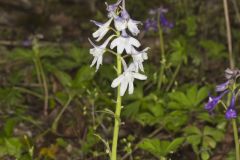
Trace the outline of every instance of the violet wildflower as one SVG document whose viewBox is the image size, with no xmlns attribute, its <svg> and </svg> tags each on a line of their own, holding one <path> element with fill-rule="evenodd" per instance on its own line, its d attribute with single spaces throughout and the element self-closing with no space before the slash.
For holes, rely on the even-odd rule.
<svg viewBox="0 0 240 160">
<path fill-rule="evenodd" d="M 223 97 L 224 95 L 228 93 L 231 94 L 231 101 L 229 106 L 227 108 L 226 105 L 222 100 L 222 103 L 226 110 L 225 117 L 227 120 L 236 118 L 237 116 L 237 112 L 235 107 L 237 92 L 238 94 L 238 88 L 235 83 L 240 74 L 240 71 L 237 69 L 226 69 L 225 72 L 225 76 L 227 79 L 227 81 L 223 83 L 216 86 L 216 92 L 220 92 L 221 93 L 220 95 L 216 97 L 211 97 L 210 95 L 208 103 L 205 105 L 205 109 L 209 111 L 210 112 L 212 112 L 215 107 Z"/>
<path fill-rule="evenodd" d="M 236 99 L 235 101 L 236 98 L 234 93 L 232 96 L 230 105 L 227 110 L 225 114 L 225 118 L 229 120 L 232 119 L 237 118 L 237 113 L 235 107 L 235 103 Z"/>
<path fill-rule="evenodd" d="M 157 31 L 158 29 L 157 21 L 153 19 L 149 19 L 149 18 L 145 21 L 144 25 L 145 31 L 154 30 L 152 31 Z"/>
<path fill-rule="evenodd" d="M 228 93 L 228 91 L 224 91 L 223 93 L 216 97 L 209 96 L 209 98 L 208 102 L 205 106 L 205 109 L 209 111 L 210 112 L 214 111 L 213 110 L 219 102 L 223 96 L 227 93 Z"/>
<path fill-rule="evenodd" d="M 169 22 L 166 18 L 164 14 L 162 14 L 164 13 L 160 14 L 160 20 L 161 26 L 165 29 L 172 29 L 173 27 L 173 23 Z"/>
<path fill-rule="evenodd" d="M 172 22 L 168 21 L 166 17 L 165 18 L 165 14 L 169 11 L 168 10 L 162 7 L 161 7 L 156 9 L 152 9 L 149 11 L 149 15 L 150 14 L 152 18 L 149 18 L 145 21 L 144 25 L 145 23 L 145 30 L 147 31 L 152 30 L 157 31 L 158 29 L 158 21 L 165 32 L 168 29 L 172 29 L 174 26 Z"/>
<path fill-rule="evenodd" d="M 226 90 L 227 89 L 230 82 L 229 80 L 225 82 L 216 86 L 216 92 L 221 92 Z"/>
</svg>

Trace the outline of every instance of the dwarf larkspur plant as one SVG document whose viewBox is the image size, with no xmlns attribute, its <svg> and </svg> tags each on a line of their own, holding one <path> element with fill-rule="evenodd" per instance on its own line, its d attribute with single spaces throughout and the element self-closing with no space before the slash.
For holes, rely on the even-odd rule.
<svg viewBox="0 0 240 160">
<path fill-rule="evenodd" d="M 141 22 L 132 19 L 126 9 L 125 4 L 125 0 L 118 0 L 116 3 L 112 4 L 105 3 L 107 7 L 109 21 L 102 23 L 92 20 L 90 21 L 100 28 L 91 35 L 99 42 L 108 35 L 107 33 L 111 32 L 106 40 L 101 44 L 97 45 L 89 39 L 90 42 L 94 48 L 90 49 L 90 54 L 93 55 L 93 59 L 91 67 L 96 65 L 96 72 L 103 63 L 103 57 L 106 52 L 111 53 L 117 57 L 117 64 L 116 68 L 118 77 L 114 79 L 111 85 L 112 89 L 118 87 L 117 99 L 116 104 L 115 121 L 113 137 L 112 144 L 112 151 L 109 151 L 111 160 L 117 160 L 117 149 L 118 135 L 120 122 L 121 104 L 121 98 L 125 93 L 128 88 L 128 94 L 132 94 L 134 91 L 134 85 L 133 83 L 135 79 L 142 80 L 146 80 L 148 77 L 138 72 L 144 72 L 143 62 L 148 59 L 147 52 L 149 48 L 146 48 L 142 50 L 138 50 L 141 45 L 141 43 L 133 36 L 137 36 L 140 32 L 138 26 Z M 132 57 L 132 61 L 127 65 L 125 58 L 130 57 L 128 56 Z M 122 65 L 124 70 L 122 72 Z M 126 54 L 124 57 L 124 53 Z"/>
<path fill-rule="evenodd" d="M 221 103 L 225 110 L 225 118 L 232 121 L 234 134 L 235 143 L 236 157 L 237 160 L 239 159 L 239 150 L 238 133 L 236 120 L 237 116 L 236 104 L 236 100 L 239 94 L 239 84 L 238 86 L 237 80 L 240 75 L 240 70 L 236 69 L 227 69 L 226 68 L 225 73 L 226 82 L 225 82 L 221 84 L 217 85 L 215 90 L 219 93 L 219 95 L 215 97 L 209 96 L 209 99 L 207 104 L 206 102 L 205 109 L 207 110 L 211 113 L 212 113 L 217 105 L 217 104 Z M 225 103 L 224 99 L 226 96 L 227 100 Z"/>
<path fill-rule="evenodd" d="M 237 118 L 237 112 L 235 107 L 236 97 L 238 94 L 238 89 L 236 86 L 236 81 L 239 75 L 239 71 L 238 70 L 234 70 L 228 69 L 226 70 L 225 71 L 225 76 L 227 80 L 223 83 L 216 86 L 216 92 L 220 93 L 221 94 L 215 97 L 211 96 L 209 96 L 209 98 L 208 102 L 205 106 L 205 109 L 209 111 L 211 113 L 217 105 L 219 103 L 220 103 L 224 106 L 226 111 L 225 114 L 225 118 L 229 120 L 232 119 Z M 229 93 L 231 96 L 231 101 L 226 104 L 225 104 L 223 100 L 222 100 L 227 93 Z M 226 107 L 227 106 L 229 107 Z"/>
</svg>

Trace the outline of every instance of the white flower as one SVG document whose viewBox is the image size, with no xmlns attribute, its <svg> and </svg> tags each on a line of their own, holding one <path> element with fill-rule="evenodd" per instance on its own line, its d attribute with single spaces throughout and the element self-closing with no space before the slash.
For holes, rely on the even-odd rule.
<svg viewBox="0 0 240 160">
<path fill-rule="evenodd" d="M 125 10 L 124 9 L 121 13 L 121 16 L 124 17 L 122 18 L 127 20 L 127 27 L 132 34 L 136 36 L 137 35 L 141 32 L 140 31 L 137 26 L 139 24 L 141 24 L 141 22 L 139 21 L 132 20 L 129 15 L 127 11 Z"/>
<path fill-rule="evenodd" d="M 121 13 L 121 16 L 118 16 L 114 18 L 114 20 L 115 28 L 119 31 L 120 31 L 124 30 L 128 28 L 129 31 L 135 36 L 139 34 L 140 32 L 140 31 L 137 26 L 138 24 L 142 24 L 141 23 L 140 21 L 136 21 L 130 18 L 130 17 L 127 11 L 125 10 L 124 9 Z"/>
<path fill-rule="evenodd" d="M 138 40 L 128 35 L 127 34 L 125 30 L 123 30 L 122 35 L 119 37 L 115 39 L 111 42 L 110 48 L 112 49 L 116 47 L 117 47 L 117 52 L 118 54 L 122 54 L 125 49 L 128 54 L 132 53 L 131 52 L 131 50 L 133 46 L 138 47 L 140 47 L 141 44 L 140 43 Z"/>
<path fill-rule="evenodd" d="M 90 22 L 92 22 L 100 28 L 92 34 L 94 38 L 98 38 L 97 39 L 96 41 L 100 41 L 106 34 L 109 30 L 110 29 L 109 27 L 113 19 L 112 18 L 110 19 L 105 23 L 104 24 L 102 23 L 97 22 L 93 20 Z"/>
<path fill-rule="evenodd" d="M 92 66 L 96 64 L 96 71 L 98 70 L 100 65 L 102 65 L 103 57 L 104 52 L 105 54 L 106 48 L 106 47 L 111 39 L 112 39 L 113 36 L 111 36 L 101 45 L 99 46 L 95 45 L 89 38 L 89 42 L 95 47 L 91 49 L 90 50 L 90 54 L 92 54 L 94 58 L 90 66 L 92 67 Z"/>
<path fill-rule="evenodd" d="M 136 70 L 137 73 L 139 69 L 143 72 L 144 72 L 143 64 L 141 63 L 145 62 L 143 61 L 148 59 L 147 53 L 146 53 L 149 49 L 149 47 L 148 47 L 141 51 L 140 52 L 138 51 L 133 47 L 132 49 L 132 53 L 131 55 L 133 59 L 133 62 L 135 66 Z"/>
<path fill-rule="evenodd" d="M 108 17 L 111 18 L 116 17 L 117 16 L 115 12 L 116 12 L 117 9 L 122 1 L 123 0 L 118 0 L 116 3 L 108 5 L 108 4 L 106 1 L 105 3 L 107 7 L 106 9 L 108 12 Z"/>
<path fill-rule="evenodd" d="M 115 28 L 119 31 L 125 30 L 127 28 L 127 24 L 128 24 L 126 19 L 123 18 L 119 16 L 118 16 L 114 18 L 114 22 Z"/>
<path fill-rule="evenodd" d="M 130 18 L 127 25 L 129 30 L 132 34 L 136 36 L 137 35 L 141 32 L 140 31 L 137 26 L 138 24 L 142 24 L 141 23 L 140 21 L 136 21 L 131 19 Z"/>
<path fill-rule="evenodd" d="M 145 80 L 148 78 L 146 76 L 139 73 L 135 72 L 135 66 L 132 62 L 129 67 L 128 69 L 126 66 L 126 64 L 123 60 L 124 69 L 125 71 L 120 76 L 113 80 L 112 84 L 111 85 L 112 88 L 115 88 L 120 85 L 120 94 L 122 97 L 125 93 L 128 87 L 128 93 L 131 94 L 133 93 L 134 89 L 134 83 L 133 85 L 134 79 Z"/>
</svg>

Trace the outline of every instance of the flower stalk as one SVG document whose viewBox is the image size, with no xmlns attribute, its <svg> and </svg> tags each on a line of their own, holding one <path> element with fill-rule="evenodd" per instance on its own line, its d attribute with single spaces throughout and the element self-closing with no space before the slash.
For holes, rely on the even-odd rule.
<svg viewBox="0 0 240 160">
<path fill-rule="evenodd" d="M 233 54 L 232 43 L 231 28 L 229 16 L 228 3 L 228 1 L 227 0 L 223 0 L 224 11 L 226 24 L 227 36 L 228 48 L 229 60 L 230 68 L 233 69 L 234 69 L 235 64 L 234 63 Z M 239 142 L 238 134 L 237 121 L 236 119 L 232 119 L 232 125 L 234 134 L 235 148 L 236 160 L 240 160 Z M 230 99 L 229 96 L 228 99 Z"/>
<path fill-rule="evenodd" d="M 232 122 L 233 129 L 234 135 L 235 146 L 236 154 L 236 160 L 240 160 L 239 144 L 238 132 L 236 119 L 233 119 Z"/>
<path fill-rule="evenodd" d="M 160 17 L 161 13 L 159 11 L 158 16 L 158 27 L 159 39 L 160 45 L 161 57 L 160 62 L 161 66 L 160 69 L 159 78 L 157 86 L 157 87 L 160 91 L 162 85 L 164 73 L 166 62 L 165 54 L 164 41 L 163 32 L 160 22 Z"/>
<path fill-rule="evenodd" d="M 120 86 L 118 86 L 117 91 L 117 96 L 116 107 L 114 121 L 114 129 L 113 136 L 112 145 L 111 160 L 117 160 L 117 147 L 118 141 L 119 129 L 121 122 L 120 116 L 122 107 L 121 104 L 122 99 L 120 93 Z M 120 76 L 122 72 L 121 60 L 121 56 L 119 55 L 117 55 L 117 75 Z"/>
<path fill-rule="evenodd" d="M 117 73 L 117 77 L 112 81 L 111 88 L 117 88 L 117 96 L 115 112 L 114 117 L 114 125 L 112 141 L 112 151 L 108 152 L 111 160 L 117 160 L 117 152 L 119 132 L 121 121 L 120 117 L 121 113 L 122 105 L 122 96 L 127 92 L 132 95 L 134 91 L 134 80 L 146 80 L 148 77 L 139 72 L 144 72 L 143 62 L 148 59 L 147 52 L 149 48 L 148 47 L 139 51 L 141 44 L 136 38 L 140 31 L 137 26 L 141 24 L 140 20 L 139 22 L 131 18 L 125 7 L 125 0 L 118 0 L 116 3 L 112 4 L 105 3 L 107 7 L 109 21 L 103 23 L 91 20 L 98 28 L 92 35 L 95 41 L 99 42 L 107 37 L 107 34 L 110 30 L 113 34 L 104 41 L 101 45 L 96 45 L 90 38 L 89 41 L 93 47 L 90 50 L 90 54 L 94 57 L 91 66 L 92 67 L 96 64 L 96 72 L 100 67 L 104 63 L 103 58 L 106 52 L 111 53 L 116 56 L 117 65 L 116 67 Z M 128 65 L 124 59 L 130 57 L 132 60 Z M 113 25 L 111 27 L 112 21 Z"/>
<path fill-rule="evenodd" d="M 41 83 L 43 85 L 44 97 L 44 115 L 47 116 L 48 114 L 48 98 L 49 100 L 48 86 L 46 77 L 44 71 L 41 61 L 40 56 L 39 46 L 38 41 L 36 36 L 33 40 L 33 44 L 34 58 L 33 60 L 36 68 L 37 76 L 39 83 Z"/>
</svg>

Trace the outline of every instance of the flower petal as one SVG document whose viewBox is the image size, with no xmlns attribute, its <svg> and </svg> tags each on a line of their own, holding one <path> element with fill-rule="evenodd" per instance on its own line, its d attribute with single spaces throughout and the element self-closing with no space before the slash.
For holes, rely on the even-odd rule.
<svg viewBox="0 0 240 160">
<path fill-rule="evenodd" d="M 141 46 L 140 42 L 136 39 L 132 37 L 130 37 L 129 42 L 130 44 L 136 47 L 140 47 Z"/>
<path fill-rule="evenodd" d="M 128 24 L 128 28 L 131 33 L 136 36 L 137 35 L 140 33 L 140 30 L 138 29 L 137 24 L 140 24 L 140 22 L 132 20 L 133 19 L 129 19 Z"/>
<path fill-rule="evenodd" d="M 147 78 L 148 77 L 144 75 L 139 73 L 133 73 L 133 77 L 140 80 L 146 80 Z"/>
<path fill-rule="evenodd" d="M 134 88 L 133 82 L 131 82 L 133 81 L 129 82 L 129 86 L 128 91 L 129 94 L 133 94 Z"/>
<path fill-rule="evenodd" d="M 120 76 L 113 80 L 112 84 L 111 85 L 112 88 L 116 88 L 122 81 L 124 77 L 125 76 L 121 75 Z"/>
<path fill-rule="evenodd" d="M 123 81 L 122 82 L 120 88 L 120 94 L 122 97 L 125 93 L 127 89 L 128 83 L 129 82 L 125 80 Z"/>
</svg>

